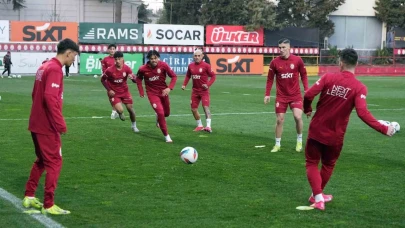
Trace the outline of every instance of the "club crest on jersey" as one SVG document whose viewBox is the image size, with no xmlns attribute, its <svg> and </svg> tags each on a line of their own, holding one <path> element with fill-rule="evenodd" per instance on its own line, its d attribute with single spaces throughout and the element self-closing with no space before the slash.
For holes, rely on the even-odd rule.
<svg viewBox="0 0 405 228">
<path fill-rule="evenodd" d="M 161 71 L 158 67 L 157 71 L 160 75 Z"/>
<path fill-rule="evenodd" d="M 126 72 L 123 72 L 123 77 L 126 77 L 127 76 Z"/>
<path fill-rule="evenodd" d="M 152 104 L 152 105 L 155 110 L 157 108 L 157 104 L 155 103 Z"/>
<path fill-rule="evenodd" d="M 199 68 L 199 72 L 202 72 L 202 68 Z"/>
<path fill-rule="evenodd" d="M 290 67 L 292 69 L 296 68 L 295 67 L 294 64 L 291 64 Z"/>
<path fill-rule="evenodd" d="M 277 102 L 276 105 L 276 107 L 279 107 L 279 102 Z"/>
</svg>

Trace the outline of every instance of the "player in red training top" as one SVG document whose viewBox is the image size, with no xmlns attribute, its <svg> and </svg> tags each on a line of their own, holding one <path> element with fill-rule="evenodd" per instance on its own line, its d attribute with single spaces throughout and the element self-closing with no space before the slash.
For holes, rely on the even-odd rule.
<svg viewBox="0 0 405 228">
<path fill-rule="evenodd" d="M 49 61 L 49 58 L 47 58 L 41 63 L 43 64 Z"/>
<path fill-rule="evenodd" d="M 136 126 L 136 117 L 135 112 L 133 108 L 133 100 L 128 88 L 127 81 L 128 77 L 130 79 L 135 83 L 136 83 L 132 70 L 130 67 L 124 64 L 123 52 L 118 51 L 114 53 L 115 65 L 107 69 L 103 74 L 101 78 L 101 81 L 105 88 L 106 88 L 108 97 L 111 104 L 117 112 L 121 120 L 125 120 L 124 112 L 122 104 L 123 103 L 125 104 L 126 108 L 129 113 L 132 124 L 132 130 L 135 132 L 139 132 Z"/>
<path fill-rule="evenodd" d="M 74 61 L 76 56 L 79 52 L 79 47 L 75 42 L 69 39 L 63 39 L 57 46 L 57 53 L 56 57 L 41 65 L 36 74 L 32 96 L 32 107 L 29 122 L 29 129 L 34 143 L 35 151 L 37 158 L 32 167 L 29 179 L 26 184 L 25 196 L 22 203 L 25 208 L 31 208 L 42 209 L 42 213 L 47 214 L 70 214 L 70 212 L 62 209 L 54 204 L 54 193 L 56 188 L 62 165 L 61 134 L 65 134 L 67 130 L 65 121 L 62 114 L 63 94 L 64 85 L 63 84 L 63 76 L 62 67 L 65 65 L 70 66 Z M 34 196 L 40 179 L 44 171 L 46 171 L 44 199 L 44 205 Z"/>
<path fill-rule="evenodd" d="M 303 105 L 301 91 L 299 83 L 299 77 L 300 75 L 305 91 L 306 91 L 308 87 L 307 73 L 303 62 L 300 57 L 290 54 L 290 41 L 287 39 L 281 39 L 279 42 L 280 56 L 272 60 L 270 64 L 267 80 L 264 102 L 266 104 L 270 102 L 270 93 L 275 76 L 276 78 L 276 90 L 275 111 L 277 119 L 275 130 L 275 139 L 276 143 L 271 152 L 277 152 L 281 150 L 281 139 L 285 115 L 288 105 L 292 111 L 296 125 L 297 138 L 296 151 L 298 152 L 302 151 L 302 132 L 303 128 L 302 111 Z"/>
<path fill-rule="evenodd" d="M 194 62 L 189 64 L 187 73 L 182 86 L 183 91 L 185 89 L 191 77 L 193 82 L 193 86 L 191 96 L 191 110 L 195 119 L 197 122 L 197 126 L 193 131 L 199 131 L 203 130 L 212 133 L 211 124 L 211 115 L 209 107 L 210 105 L 210 96 L 209 89 L 214 82 L 216 78 L 215 73 L 211 69 L 210 65 L 202 60 L 203 54 L 201 50 L 197 49 L 194 53 Z M 206 118 L 206 128 L 203 127 L 200 115 L 198 111 L 198 107 L 201 100 L 202 104 L 205 114 Z M 207 79 L 212 78 L 209 80 Z"/>
<path fill-rule="evenodd" d="M 356 79 L 354 73 L 358 58 L 357 53 L 352 49 L 344 49 L 340 54 L 340 66 L 341 72 L 337 73 L 327 73 L 322 77 L 305 93 L 304 100 L 304 112 L 310 118 L 312 111 L 311 104 L 315 96 L 321 93 L 317 106 L 316 112 L 309 125 L 308 137 L 305 150 L 306 162 L 306 169 L 307 177 L 313 193 L 309 200 L 312 204 L 311 207 L 322 210 L 326 209 L 324 203 L 332 200 L 332 195 L 324 195 L 323 191 L 331 176 L 336 162 L 340 154 L 343 145 L 344 137 L 351 113 L 354 107 L 360 119 L 375 130 L 392 137 L 395 132 L 394 128 L 390 125 L 386 126 L 374 118 L 367 108 L 366 95 L 367 97 L 367 90 L 366 86 Z M 322 167 L 319 172 L 318 165 L 321 160 Z"/>
<path fill-rule="evenodd" d="M 151 105 L 155 111 L 157 116 L 157 125 L 161 130 L 164 136 L 166 142 L 170 143 L 173 141 L 168 133 L 168 131 L 165 117 L 168 117 L 170 114 L 170 106 L 169 93 L 174 87 L 177 80 L 177 76 L 169 66 L 164 62 L 159 60 L 160 54 L 155 50 L 150 50 L 147 54 L 148 62 L 144 65 L 139 68 L 136 79 L 139 92 L 141 98 L 145 97 L 144 96 L 144 90 L 142 84 L 142 80 L 145 80 L 146 91 L 149 101 Z M 168 87 L 166 81 L 166 76 L 168 76 L 172 79 Z"/>
<path fill-rule="evenodd" d="M 102 74 L 110 67 L 114 66 L 115 64 L 115 60 L 114 55 L 116 51 L 116 47 L 117 48 L 115 44 L 110 44 L 108 47 L 108 49 L 109 55 L 101 59 L 102 73 Z M 113 107 L 111 115 L 111 119 L 115 119 L 119 117 L 118 113 L 117 112 Z"/>
</svg>

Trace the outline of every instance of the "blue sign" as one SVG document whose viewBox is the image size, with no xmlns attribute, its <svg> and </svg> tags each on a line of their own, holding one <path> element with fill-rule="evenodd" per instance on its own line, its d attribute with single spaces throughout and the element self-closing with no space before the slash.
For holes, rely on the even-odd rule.
<svg viewBox="0 0 405 228">
<path fill-rule="evenodd" d="M 184 75 L 187 73 L 188 65 L 194 61 L 193 58 L 193 54 L 191 53 L 189 54 L 160 54 L 160 61 L 162 61 L 166 62 L 177 75 Z M 145 54 L 145 64 L 148 60 Z"/>
</svg>

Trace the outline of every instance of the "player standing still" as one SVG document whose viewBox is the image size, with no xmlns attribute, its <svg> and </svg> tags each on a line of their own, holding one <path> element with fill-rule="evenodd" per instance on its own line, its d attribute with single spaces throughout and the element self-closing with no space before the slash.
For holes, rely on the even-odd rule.
<svg viewBox="0 0 405 228">
<path fill-rule="evenodd" d="M 299 83 L 299 76 L 300 76 L 304 87 L 304 91 L 306 91 L 308 87 L 307 73 L 302 59 L 298 56 L 290 54 L 290 41 L 287 39 L 282 39 L 278 42 L 279 44 L 280 56 L 272 60 L 270 64 L 267 80 L 264 101 L 265 105 L 270 102 L 270 94 L 274 79 L 276 76 L 276 90 L 277 88 L 275 106 L 276 119 L 275 136 L 275 145 L 271 151 L 272 152 L 277 152 L 281 150 L 281 138 L 283 130 L 283 126 L 286 110 L 289 105 L 292 111 L 296 125 L 297 138 L 296 151 L 301 153 L 302 149 L 302 131 L 303 127 L 302 112 L 303 105 L 301 91 Z"/>
<path fill-rule="evenodd" d="M 115 61 L 114 54 L 116 52 L 116 48 L 117 48 L 115 44 L 110 44 L 108 47 L 108 49 L 109 55 L 105 57 L 101 60 L 102 70 L 102 74 L 110 67 L 115 65 Z M 111 119 L 115 119 L 119 117 L 119 116 L 117 112 L 113 107 L 111 115 Z"/>
<path fill-rule="evenodd" d="M 324 195 L 323 191 L 331 176 L 336 162 L 339 157 L 343 145 L 344 137 L 351 113 L 354 107 L 359 118 L 369 126 L 377 131 L 392 137 L 395 132 L 394 128 L 390 125 L 386 126 L 374 118 L 367 108 L 366 95 L 367 97 L 367 90 L 366 86 L 356 79 L 354 73 L 358 58 L 356 51 L 352 49 L 344 49 L 340 54 L 340 73 L 327 73 L 322 77 L 305 93 L 304 100 L 304 112 L 309 118 L 312 113 L 311 104 L 315 96 L 321 93 L 317 106 L 316 112 L 310 123 L 305 151 L 306 161 L 306 169 L 307 177 L 313 193 L 309 200 L 313 204 L 310 206 L 320 210 L 326 209 L 324 203 L 332 200 L 332 195 Z M 319 172 L 318 165 L 321 160 L 322 167 Z"/>
<path fill-rule="evenodd" d="M 57 53 L 56 57 L 41 65 L 36 74 L 32 96 L 32 107 L 29 122 L 29 129 L 34 143 L 35 151 L 37 158 L 33 165 L 29 178 L 26 184 L 25 196 L 22 203 L 25 208 L 31 208 L 42 209 L 43 214 L 52 214 L 57 215 L 66 214 L 70 214 L 70 211 L 64 210 L 54 204 L 54 192 L 56 188 L 62 165 L 61 134 L 65 134 L 67 130 L 65 121 L 62 114 L 63 92 L 64 87 L 62 67 L 71 65 L 74 61 L 76 56 L 79 52 L 79 47 L 75 42 L 69 39 L 63 39 L 57 46 Z M 35 197 L 35 195 L 39 180 L 44 171 L 46 171 L 44 199 L 44 205 Z"/>
<path fill-rule="evenodd" d="M 126 106 L 126 108 L 129 113 L 132 124 L 131 127 L 134 132 L 139 132 L 136 126 L 136 117 L 135 112 L 133 108 L 133 102 L 132 97 L 129 91 L 127 83 L 127 79 L 130 78 L 135 84 L 136 82 L 132 70 L 130 67 L 124 64 L 123 52 L 118 51 L 114 53 L 115 65 L 107 69 L 103 74 L 101 78 L 101 82 L 107 90 L 107 94 L 110 102 L 118 114 L 119 118 L 124 121 L 125 119 L 122 103 Z"/>
<path fill-rule="evenodd" d="M 145 97 L 144 96 L 144 90 L 142 84 L 142 80 L 146 81 L 145 82 L 146 91 L 149 101 L 157 116 L 157 125 L 161 130 L 164 136 L 167 143 L 173 142 L 168 132 L 167 126 L 165 118 L 170 115 L 170 105 L 169 94 L 171 90 L 173 90 L 177 80 L 177 76 L 169 66 L 164 62 L 159 60 L 160 54 L 155 50 L 150 50 L 147 54 L 148 62 L 139 68 L 136 79 L 139 92 L 141 98 Z M 169 76 L 171 79 L 169 86 L 167 86 L 166 81 L 166 76 Z"/>
<path fill-rule="evenodd" d="M 209 89 L 214 82 L 216 78 L 215 73 L 211 69 L 210 65 L 202 60 L 203 54 L 201 50 L 197 49 L 194 53 L 194 62 L 189 64 L 187 73 L 182 86 L 183 91 L 185 89 L 191 77 L 193 82 L 193 86 L 191 96 L 191 110 L 195 119 L 197 122 L 197 126 L 193 131 L 199 131 L 203 130 L 212 133 L 211 124 L 211 113 L 209 108 L 210 104 L 210 96 Z M 205 113 L 206 119 L 206 128 L 203 127 L 200 115 L 198 111 L 198 106 L 201 101 Z M 212 78 L 209 80 L 207 79 Z"/>
</svg>

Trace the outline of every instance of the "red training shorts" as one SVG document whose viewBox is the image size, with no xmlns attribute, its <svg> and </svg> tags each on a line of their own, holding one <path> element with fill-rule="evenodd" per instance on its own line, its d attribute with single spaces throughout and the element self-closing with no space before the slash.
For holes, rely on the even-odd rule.
<svg viewBox="0 0 405 228">
<path fill-rule="evenodd" d="M 290 105 L 290 109 L 296 108 L 299 109 L 303 110 L 303 104 L 302 100 L 290 102 L 289 103 L 285 102 L 277 101 L 276 99 L 275 108 L 275 112 L 278 113 L 286 113 L 288 105 L 289 107 Z"/>
<path fill-rule="evenodd" d="M 209 107 L 210 105 L 210 96 L 209 91 L 204 91 L 198 92 L 192 91 L 191 96 L 191 108 L 194 109 L 198 108 L 200 101 L 202 102 L 202 106 L 205 107 Z"/>
<path fill-rule="evenodd" d="M 114 105 L 120 103 L 129 104 L 133 104 L 133 102 L 131 94 L 128 92 L 124 94 L 115 94 L 114 97 L 109 97 L 109 100 L 112 106 L 116 106 Z"/>
</svg>

